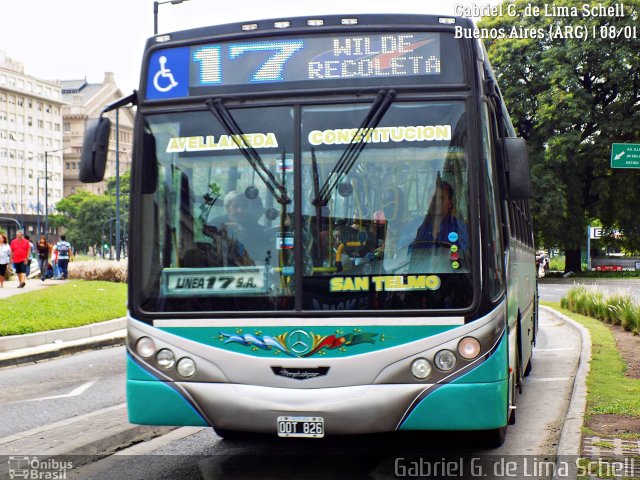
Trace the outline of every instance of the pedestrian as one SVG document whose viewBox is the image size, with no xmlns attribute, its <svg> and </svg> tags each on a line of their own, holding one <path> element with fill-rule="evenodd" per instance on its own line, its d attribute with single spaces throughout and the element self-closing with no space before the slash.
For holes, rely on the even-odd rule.
<svg viewBox="0 0 640 480">
<path fill-rule="evenodd" d="M 15 271 L 18 276 L 19 283 L 18 288 L 24 288 L 26 284 L 26 273 L 27 263 L 30 261 L 29 256 L 31 249 L 30 242 L 24 238 L 24 233 L 21 229 L 16 232 L 16 237 L 10 244 L 13 262 L 15 266 Z"/>
<path fill-rule="evenodd" d="M 47 274 L 47 269 L 49 262 L 49 257 L 51 253 L 52 247 L 47 241 L 45 235 L 41 235 L 36 247 L 38 258 L 38 264 L 40 271 L 41 282 L 46 280 Z"/>
<path fill-rule="evenodd" d="M 0 288 L 3 288 L 4 281 L 7 274 L 7 271 L 11 262 L 11 249 L 8 243 L 7 237 L 4 234 L 0 233 Z"/>
<path fill-rule="evenodd" d="M 29 277 L 30 273 L 31 262 L 32 258 L 35 254 L 35 247 L 28 234 L 27 234 L 23 237 L 29 242 L 30 248 L 30 249 L 28 257 L 28 261 L 26 265 L 26 271 L 25 273 L 27 278 Z"/>
<path fill-rule="evenodd" d="M 58 264 L 58 251 L 54 248 L 53 247 L 52 254 L 52 264 L 53 278 L 57 280 L 60 276 L 60 272 Z"/>
<path fill-rule="evenodd" d="M 60 273 L 60 279 L 66 280 L 68 277 L 68 264 L 71 258 L 73 258 L 73 252 L 71 244 L 67 241 L 65 235 L 61 235 L 60 240 L 55 244 L 54 249 L 58 255 L 58 266 Z"/>
</svg>

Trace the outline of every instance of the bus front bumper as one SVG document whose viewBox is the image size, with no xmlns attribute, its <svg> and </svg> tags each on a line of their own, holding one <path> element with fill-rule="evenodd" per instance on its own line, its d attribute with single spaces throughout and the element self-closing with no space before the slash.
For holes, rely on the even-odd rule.
<svg viewBox="0 0 640 480">
<path fill-rule="evenodd" d="M 507 424 L 507 398 L 508 384 L 507 380 L 488 383 L 451 383 L 439 385 L 417 384 L 389 384 L 310 389 L 292 389 L 232 384 L 127 380 L 129 419 L 132 423 L 152 425 L 177 425 L 212 426 L 220 429 L 275 434 L 277 430 L 277 418 L 281 416 L 320 417 L 324 418 L 324 429 L 327 435 L 361 434 L 402 430 L 479 430 L 499 428 Z"/>
</svg>

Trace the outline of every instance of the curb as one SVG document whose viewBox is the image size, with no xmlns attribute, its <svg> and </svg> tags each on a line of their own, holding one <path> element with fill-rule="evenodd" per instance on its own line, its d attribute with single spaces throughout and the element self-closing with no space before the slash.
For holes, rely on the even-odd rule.
<svg viewBox="0 0 640 480">
<path fill-rule="evenodd" d="M 177 427 L 142 426 L 128 423 L 126 404 L 120 404 L 61 421 L 42 427 L 38 427 L 0 440 L 0 455 L 37 455 L 40 460 L 55 457 L 58 462 L 62 458 L 73 462 L 74 468 L 92 462 L 135 444 L 147 441 L 172 431 Z M 5 473 L 0 464 L 0 477 Z M 97 430 L 93 428 L 97 423 L 102 427 Z"/>
<path fill-rule="evenodd" d="M 587 388 L 586 383 L 587 377 L 590 369 L 591 355 L 591 339 L 589 330 L 573 320 L 552 308 L 540 305 L 539 308 L 560 319 L 575 329 L 580 333 L 581 341 L 581 352 L 577 371 L 574 380 L 572 392 L 566 419 L 563 425 L 560 438 L 557 449 L 557 456 L 569 456 L 567 455 L 579 456 L 581 451 L 582 429 L 586 407 Z"/>
<path fill-rule="evenodd" d="M 126 317 L 122 317 L 117 319 L 72 328 L 52 330 L 21 335 L 15 335 L 0 337 L 0 353 L 50 344 L 84 339 L 109 333 L 126 328 Z"/>
<path fill-rule="evenodd" d="M 0 337 L 0 368 L 13 366 L 45 360 L 89 350 L 104 348 L 114 346 L 124 345 L 126 337 L 126 317 L 99 323 L 67 329 L 56 330 L 31 334 Z"/>
</svg>

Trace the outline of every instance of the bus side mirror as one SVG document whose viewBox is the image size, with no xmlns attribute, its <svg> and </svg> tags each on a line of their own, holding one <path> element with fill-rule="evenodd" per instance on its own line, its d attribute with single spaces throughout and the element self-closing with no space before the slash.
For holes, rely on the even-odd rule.
<svg viewBox="0 0 640 480">
<path fill-rule="evenodd" d="M 158 174 L 158 165 L 156 153 L 156 145 L 155 138 L 151 132 L 146 129 L 143 134 L 143 144 L 142 171 L 141 192 L 143 194 L 154 194 L 157 188 Z"/>
<path fill-rule="evenodd" d="M 105 117 L 101 117 L 97 119 L 92 119 L 87 122 L 83 144 L 79 176 L 81 182 L 86 183 L 95 183 L 103 180 L 106 164 L 109 145 L 109 139 L 111 124 L 110 118 Z"/>
<path fill-rule="evenodd" d="M 526 141 L 522 138 L 508 137 L 502 139 L 506 158 L 505 166 L 508 182 L 509 198 L 512 200 L 521 200 L 530 199 L 532 195 L 530 169 Z"/>
</svg>

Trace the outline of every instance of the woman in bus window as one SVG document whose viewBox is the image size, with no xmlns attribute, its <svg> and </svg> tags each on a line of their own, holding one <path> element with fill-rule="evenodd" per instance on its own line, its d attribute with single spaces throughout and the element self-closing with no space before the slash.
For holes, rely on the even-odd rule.
<svg viewBox="0 0 640 480">
<path fill-rule="evenodd" d="M 423 222 L 417 231 L 416 237 L 411 246 L 411 250 L 436 247 L 444 247 L 454 244 L 459 248 L 463 250 L 468 249 L 468 233 L 466 224 L 457 217 L 455 205 L 455 193 L 453 187 L 447 182 L 438 177 L 436 184 L 436 188 L 427 214 Z"/>
</svg>

